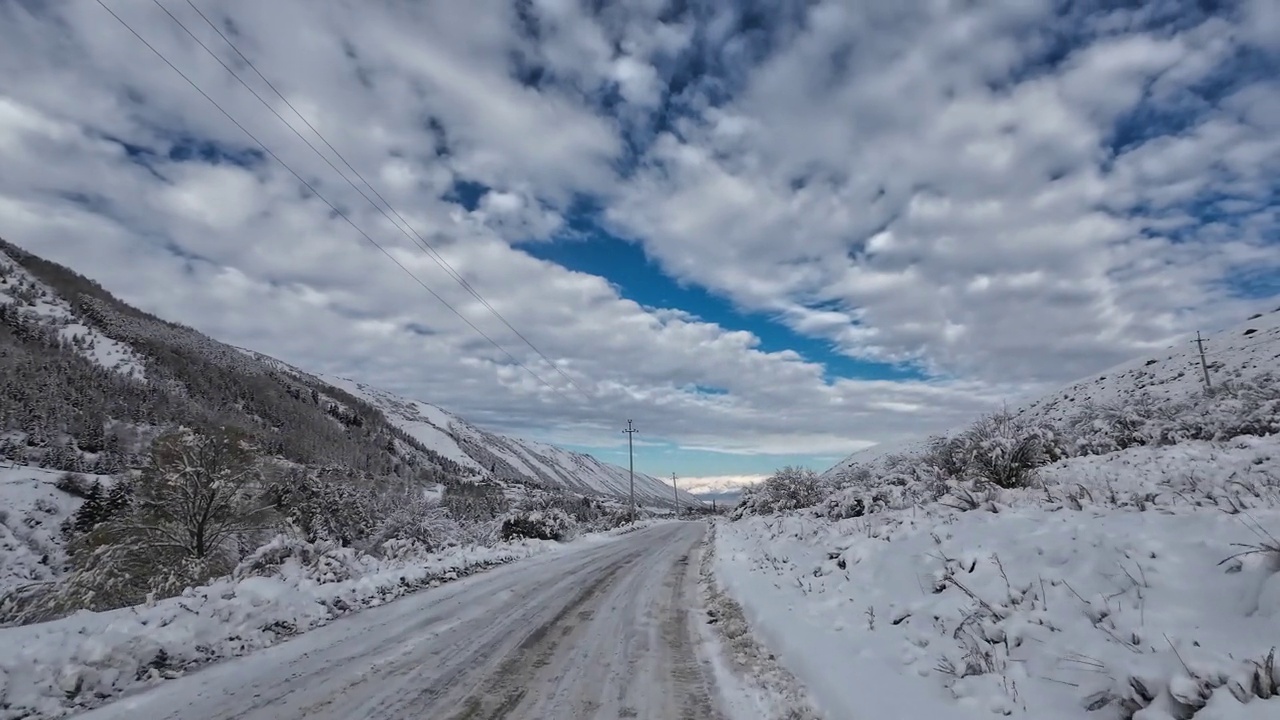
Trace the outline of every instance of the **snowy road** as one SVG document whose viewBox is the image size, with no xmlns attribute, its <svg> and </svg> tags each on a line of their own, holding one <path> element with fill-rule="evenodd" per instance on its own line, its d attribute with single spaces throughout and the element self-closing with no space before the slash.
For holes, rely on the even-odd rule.
<svg viewBox="0 0 1280 720">
<path fill-rule="evenodd" d="M 706 527 L 700 523 L 669 523 L 642 530 L 604 544 L 532 559 L 417 594 L 337 622 L 265 651 L 216 665 L 82 715 L 85 720 L 182 718 L 186 720 L 293 718 L 429 718 L 447 720 L 633 718 L 711 720 L 720 717 L 709 672 L 699 660 L 689 611 L 696 599 L 696 552 Z"/>
</svg>

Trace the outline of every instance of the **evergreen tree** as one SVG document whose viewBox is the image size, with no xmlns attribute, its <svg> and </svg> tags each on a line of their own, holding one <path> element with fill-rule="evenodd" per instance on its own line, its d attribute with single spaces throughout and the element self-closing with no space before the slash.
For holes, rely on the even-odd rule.
<svg viewBox="0 0 1280 720">
<path fill-rule="evenodd" d="M 103 503 L 105 519 L 115 519 L 121 517 L 131 509 L 133 502 L 133 485 L 131 480 L 121 478 L 116 480 Z"/>
<path fill-rule="evenodd" d="M 86 493 L 84 501 L 74 514 L 72 524 L 74 531 L 79 534 L 83 534 L 89 532 L 107 517 L 107 508 L 100 480 L 95 480 L 89 487 Z"/>
</svg>

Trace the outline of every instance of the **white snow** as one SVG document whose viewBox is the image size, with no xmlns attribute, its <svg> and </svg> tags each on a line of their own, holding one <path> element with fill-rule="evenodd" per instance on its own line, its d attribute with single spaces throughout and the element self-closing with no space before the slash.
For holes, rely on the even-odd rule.
<svg viewBox="0 0 1280 720">
<path fill-rule="evenodd" d="M 59 335 L 68 342 L 78 337 L 85 343 L 84 354 L 100 366 L 145 381 L 145 370 L 141 358 L 127 345 L 106 336 L 94 329 L 80 323 L 69 322 L 58 330 Z"/>
<path fill-rule="evenodd" d="M 590 547 L 627 533 L 620 531 L 581 537 L 569 543 L 525 541 L 489 547 L 462 547 L 425 555 L 407 548 L 401 557 L 376 560 L 347 549 L 331 548 L 317 556 L 307 557 L 283 537 L 254 554 L 261 559 L 277 555 L 277 562 L 243 564 L 236 575 L 152 604 L 101 613 L 83 611 L 61 620 L 0 629 L 0 708 L 0 719 L 59 717 L 117 695 L 220 659 L 245 655 L 360 610 L 384 604 L 425 587 L 432 587 L 492 566 L 542 554 Z"/>
<path fill-rule="evenodd" d="M 713 568 L 716 556 L 714 537 L 718 524 L 711 526 L 712 542 L 699 554 L 701 609 L 709 620 L 700 626 L 703 659 L 710 667 L 718 688 L 722 705 L 731 716 L 756 720 L 814 720 L 817 716 L 803 687 L 751 633 L 741 605 L 720 588 Z"/>
<path fill-rule="evenodd" d="M 1046 489 L 1001 491 L 994 511 L 959 512 L 936 504 L 832 523 L 806 514 L 754 517 L 718 526 L 717 573 L 729 592 L 742 604 L 755 631 L 805 683 L 826 717 L 965 718 L 1012 713 L 1040 719 L 1111 717 L 1128 701 L 1138 720 L 1186 717 L 1186 710 L 1208 702 L 1195 718 L 1280 717 L 1280 699 L 1262 700 L 1249 691 L 1257 665 L 1280 640 L 1280 552 L 1249 553 L 1250 546 L 1280 545 L 1280 437 L 1135 448 L 1110 455 L 1074 458 L 1045 468 Z M 1106 702 L 1109 709 L 1092 714 L 1085 708 Z"/>
<path fill-rule="evenodd" d="M 61 575 L 61 568 L 65 558 L 58 536 L 61 523 L 75 511 L 83 501 L 54 487 L 55 480 L 64 473 L 23 466 L 0 466 L 0 597 L 23 585 L 54 580 Z M 89 480 L 98 479 L 105 482 L 109 479 L 86 475 Z"/>
<path fill-rule="evenodd" d="M 345 618 L 284 644 L 271 629 L 304 628 L 328 622 L 335 599 L 372 606 L 388 599 L 371 587 L 400 587 L 397 573 L 317 586 L 307 584 L 295 569 L 280 578 L 261 577 L 212 586 L 152 607 L 0 631 L 0 647 L 20 649 L 15 657 L 0 656 L 9 678 L 7 698 L 0 702 L 0 718 L 70 715 L 72 703 L 104 704 L 93 693 L 117 694 L 157 685 L 85 714 L 89 718 L 282 717 L 347 718 L 447 717 L 469 710 L 476 716 L 497 717 L 502 707 L 513 717 L 721 717 L 708 711 L 712 693 L 697 664 L 687 612 L 696 577 L 688 559 L 704 530 L 697 523 L 668 523 L 616 539 L 589 538 L 566 545 L 523 546 L 510 552 L 531 553 L 556 547 L 561 550 L 412 596 L 390 605 Z M 279 645 L 196 673 L 184 673 L 182 667 L 215 656 L 239 655 L 272 643 Z M 162 677 L 187 675 L 159 684 Z M 400 573 L 422 574 L 416 567 Z"/>
<path fill-rule="evenodd" d="M 826 717 L 969 718 L 1005 713 L 1039 718 L 1230 719 L 1280 717 L 1280 669 L 1267 657 L 1280 643 L 1280 434 L 1217 442 L 1187 441 L 1063 459 L 1038 470 L 1039 488 L 992 491 L 992 501 L 966 513 L 936 501 L 834 522 L 815 509 L 720 524 L 715 568 L 723 585 L 740 603 L 755 632 L 804 683 Z M 1205 400 L 1198 347 L 1185 339 L 1167 350 L 1136 359 L 1012 410 L 1026 420 L 1068 430 L 1068 421 L 1089 404 L 1142 409 L 1144 397 L 1171 411 L 1162 443 L 1176 440 L 1183 426 L 1211 428 L 1202 438 L 1249 425 L 1255 433 L 1274 431 L 1276 406 L 1262 378 L 1253 405 L 1227 395 Z M 1277 310 L 1205 338 L 1207 367 L 1214 385 L 1246 380 L 1280 368 L 1280 317 Z M 822 476 L 828 482 L 857 477 L 855 465 L 869 470 L 874 486 L 850 488 L 919 497 L 894 484 L 915 481 L 885 471 L 889 456 L 920 454 L 928 438 L 917 438 L 853 454 Z M 1081 439 L 1096 453 L 1119 445 L 1087 432 L 1114 432 L 1095 422 Z"/>
<path fill-rule="evenodd" d="M 117 341 L 86 325 L 75 321 L 75 316 L 69 303 L 0 251 L 0 303 L 13 305 L 23 312 L 56 329 L 59 336 L 66 341 L 78 340 L 77 351 L 102 367 L 145 381 L 145 364 L 142 358 L 127 345 Z M 18 297 L 31 293 L 36 294 L 29 304 Z"/>
<path fill-rule="evenodd" d="M 393 423 L 429 449 L 466 467 L 481 469 L 480 465 L 462 450 L 454 436 L 456 425 L 464 424 L 461 420 L 442 410 L 426 403 L 400 398 L 391 394 L 345 378 L 318 374 L 320 380 L 365 400 L 382 410 Z"/>
</svg>

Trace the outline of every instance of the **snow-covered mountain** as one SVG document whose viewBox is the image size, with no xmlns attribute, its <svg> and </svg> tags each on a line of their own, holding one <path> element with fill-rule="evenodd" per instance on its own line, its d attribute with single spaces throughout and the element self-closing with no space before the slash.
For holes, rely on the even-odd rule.
<svg viewBox="0 0 1280 720">
<path fill-rule="evenodd" d="M 558 489 L 622 501 L 629 499 L 628 471 L 595 458 L 542 443 L 506 437 L 478 428 L 453 414 L 427 403 L 404 399 L 345 378 L 321 378 L 272 357 L 219 342 L 191 328 L 171 323 L 128 306 L 88 279 L 0 240 L 0 458 L 60 470 L 109 474 L 138 462 L 147 429 L 194 421 L 230 422 L 253 430 L 275 455 L 307 465 L 344 465 L 359 471 L 412 478 L 426 468 L 471 478 L 488 477 L 513 485 Z M 653 507 L 671 507 L 675 502 L 670 484 L 636 473 L 636 503 Z M 681 492 L 681 504 L 701 504 L 695 497 Z"/>
<path fill-rule="evenodd" d="M 1188 336 L 1161 352 L 1138 357 L 1097 374 L 1074 382 L 1053 393 L 1012 406 L 1009 410 L 1028 419 L 1059 426 L 1088 403 L 1121 403 L 1144 394 L 1156 399 L 1176 400 L 1187 397 L 1203 389 L 1204 377 L 1195 336 Z M 1240 324 L 1203 337 L 1206 362 L 1211 383 L 1217 384 L 1250 377 L 1266 371 L 1280 371 L 1280 307 L 1271 312 L 1256 314 Z M 854 465 L 868 465 L 890 455 L 910 453 L 923 449 L 928 438 L 922 437 L 899 442 L 881 444 L 852 454 L 823 474 L 830 477 L 841 473 Z"/>
<path fill-rule="evenodd" d="M 598 495 L 624 499 L 629 497 L 629 473 L 627 469 L 601 461 L 591 456 L 531 440 L 503 436 L 474 426 L 457 416 L 429 403 L 406 399 L 346 378 L 319 375 L 321 380 L 362 399 L 382 411 L 389 421 L 431 450 L 466 467 L 491 474 L 500 479 L 517 479 L 588 495 Z M 635 477 L 636 504 L 670 507 L 675 499 L 670 485 L 650 476 L 636 472 Z M 701 499 L 680 491 L 680 504 L 702 504 Z"/>
</svg>

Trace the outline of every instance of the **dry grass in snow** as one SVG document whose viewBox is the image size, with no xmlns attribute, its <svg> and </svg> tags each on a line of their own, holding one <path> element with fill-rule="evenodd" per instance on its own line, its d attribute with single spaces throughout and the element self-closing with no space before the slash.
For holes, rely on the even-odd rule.
<svg viewBox="0 0 1280 720">
<path fill-rule="evenodd" d="M 1251 437 L 1224 443 L 1194 442 L 1071 459 L 1042 468 L 1041 487 L 993 492 L 981 509 L 964 512 L 935 503 L 835 522 L 804 513 L 749 518 L 721 525 L 717 542 L 717 573 L 768 646 L 804 681 L 827 717 L 985 717 L 993 714 L 1046 718 L 1249 720 L 1280 717 L 1275 650 L 1280 641 L 1280 437 Z"/>
</svg>

